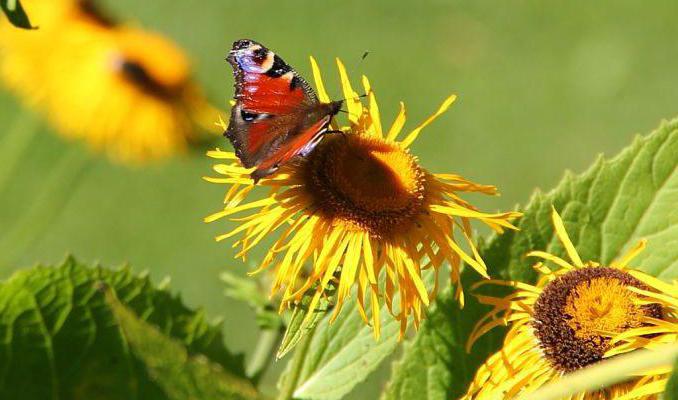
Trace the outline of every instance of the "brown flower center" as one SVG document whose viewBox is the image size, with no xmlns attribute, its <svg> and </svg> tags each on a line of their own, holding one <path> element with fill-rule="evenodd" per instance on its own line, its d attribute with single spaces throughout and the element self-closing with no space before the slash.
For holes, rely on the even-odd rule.
<svg viewBox="0 0 678 400">
<path fill-rule="evenodd" d="M 620 270 L 606 267 L 587 267 L 572 271 L 554 280 L 545 287 L 535 305 L 533 326 L 541 347 L 546 357 L 556 369 L 565 372 L 570 372 L 599 361 L 609 348 L 610 336 L 642 325 L 642 316 L 661 318 L 662 312 L 658 305 L 639 306 L 635 301 L 635 294 L 627 289 L 630 285 L 642 289 L 649 289 L 637 279 Z"/>
<path fill-rule="evenodd" d="M 346 134 L 328 137 L 314 150 L 306 161 L 306 181 L 310 191 L 316 198 L 316 203 L 320 211 L 328 215 L 354 224 L 357 229 L 364 229 L 376 236 L 386 235 L 406 224 L 411 223 L 418 214 L 422 212 L 425 199 L 426 174 L 417 163 L 416 158 L 396 144 L 378 138 L 356 134 Z"/>
</svg>

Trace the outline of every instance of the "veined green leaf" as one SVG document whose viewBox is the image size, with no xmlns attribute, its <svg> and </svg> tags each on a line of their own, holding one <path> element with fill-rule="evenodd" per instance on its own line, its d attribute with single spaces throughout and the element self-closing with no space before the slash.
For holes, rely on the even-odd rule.
<svg viewBox="0 0 678 400">
<path fill-rule="evenodd" d="M 127 307 L 120 303 L 115 294 L 109 287 L 103 287 L 107 304 L 109 305 L 121 329 L 123 337 L 129 347 L 131 354 L 142 362 L 149 376 L 169 398 L 174 400 L 195 399 L 254 400 L 260 398 L 253 386 L 246 380 L 227 373 L 220 365 L 212 362 L 203 355 L 190 356 L 184 345 L 180 341 L 171 338 L 162 333 L 154 326 L 140 318 Z"/>
<path fill-rule="evenodd" d="M 482 253 L 493 277 L 531 282 L 537 277 L 525 256 L 531 250 L 545 250 L 558 255 L 564 252 L 554 235 L 550 215 L 552 205 L 561 213 L 567 230 L 582 259 L 608 263 L 622 254 L 642 238 L 648 239 L 648 246 L 642 254 L 634 260 L 634 266 L 665 279 L 678 278 L 678 175 L 675 168 L 678 163 L 678 119 L 664 124 L 648 136 L 636 139 L 633 144 L 611 160 L 598 159 L 589 170 L 578 176 L 568 173 L 555 190 L 545 194 L 537 192 L 525 209 L 525 214 L 518 224 L 520 230 L 491 238 Z M 469 357 L 463 349 L 474 322 L 489 309 L 479 304 L 468 295 L 465 310 L 460 310 L 451 300 L 452 295 L 449 291 L 441 295 L 435 308 L 431 309 L 429 319 L 411 342 L 407 344 L 402 359 L 394 365 L 391 381 L 382 399 L 434 400 L 455 398 L 464 393 L 477 368 L 491 353 L 499 348 L 504 332 L 499 328 L 487 334 L 473 348 Z"/>
<path fill-rule="evenodd" d="M 375 342 L 372 328 L 366 325 L 355 309 L 356 305 L 354 300 L 348 300 L 343 310 L 333 323 L 329 324 L 330 314 L 326 315 L 315 328 L 310 331 L 299 341 L 294 354 L 279 382 L 280 399 L 310 399 L 325 400 L 340 399 L 377 368 L 383 359 L 392 353 L 396 346 L 400 323 L 389 315 L 385 307 L 381 308 L 381 338 Z"/>
<path fill-rule="evenodd" d="M 306 335 L 312 332 L 317 325 L 326 314 L 330 306 L 330 302 L 327 297 L 322 297 L 319 301 L 317 307 L 313 311 L 313 315 L 307 319 L 308 307 L 311 302 L 314 291 L 309 291 L 310 294 L 304 295 L 299 303 L 294 308 L 276 355 L 276 359 L 281 359 L 298 344 L 301 339 Z"/>
<path fill-rule="evenodd" d="M 148 333 L 149 339 L 162 333 L 173 346 L 186 347 L 183 352 L 207 357 L 223 371 L 237 379 L 243 375 L 241 361 L 224 347 L 220 330 L 206 321 L 203 312 L 187 309 L 178 297 L 173 296 L 165 290 L 155 289 L 147 277 L 133 275 L 127 267 L 117 270 L 85 266 L 70 258 L 58 267 L 39 267 L 20 271 L 0 284 L 0 398 L 29 400 L 94 398 L 101 399 L 174 399 L 173 395 L 160 373 L 139 350 L 138 337 L 121 329 L 116 316 L 99 287 L 105 283 L 130 313 L 136 314 L 159 333 Z M 147 343 L 158 350 L 163 341 L 157 337 Z M 172 354 L 168 349 L 167 360 L 180 358 L 181 354 Z M 182 368 L 167 364 L 166 368 Z"/>
<path fill-rule="evenodd" d="M 30 22 L 29 18 L 19 0 L 0 0 L 0 6 L 6 15 L 9 21 L 15 26 L 20 28 L 29 29 L 35 29 Z"/>
</svg>

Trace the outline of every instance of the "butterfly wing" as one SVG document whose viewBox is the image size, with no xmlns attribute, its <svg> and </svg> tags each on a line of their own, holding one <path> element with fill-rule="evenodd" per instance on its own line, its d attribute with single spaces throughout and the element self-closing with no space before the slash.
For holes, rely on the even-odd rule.
<svg viewBox="0 0 678 400">
<path fill-rule="evenodd" d="M 240 40 L 235 42 L 227 59 L 233 68 L 235 80 L 235 99 L 236 103 L 232 109 L 229 126 L 225 134 L 234 146 L 236 154 L 246 167 L 258 166 L 253 176 L 262 177 L 270 174 L 276 170 L 278 166 L 308 148 L 310 144 L 316 143 L 329 124 L 331 117 L 337 112 L 330 114 L 329 104 L 321 104 L 311 86 L 277 55 L 262 45 L 252 40 Z"/>
</svg>

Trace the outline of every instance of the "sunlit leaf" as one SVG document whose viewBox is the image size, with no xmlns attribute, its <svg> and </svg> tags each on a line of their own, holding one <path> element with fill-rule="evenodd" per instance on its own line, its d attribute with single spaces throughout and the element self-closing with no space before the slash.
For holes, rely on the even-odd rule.
<svg viewBox="0 0 678 400">
<path fill-rule="evenodd" d="M 260 398 L 255 389 L 248 381 L 228 373 L 218 364 L 214 363 L 203 355 L 189 355 L 187 349 L 180 341 L 171 338 L 160 332 L 158 328 L 140 318 L 132 311 L 121 303 L 109 287 L 100 285 L 100 290 L 104 291 L 106 301 L 121 329 L 123 338 L 128 345 L 131 355 L 140 361 L 151 380 L 160 388 L 167 398 L 172 400 L 197 399 L 254 400 Z"/>
<path fill-rule="evenodd" d="M 334 322 L 330 324 L 328 315 L 313 329 L 306 334 L 298 343 L 293 357 L 288 361 L 288 366 L 279 383 L 280 399 L 312 399 L 325 400 L 340 399 L 378 367 L 381 362 L 395 350 L 400 324 L 390 316 L 384 307 L 381 311 L 382 320 L 380 340 L 375 342 L 372 328 L 366 325 L 355 309 L 356 305 L 353 299 L 344 304 L 344 310 Z"/>
<path fill-rule="evenodd" d="M 183 365 L 172 365 L 169 361 L 185 359 L 208 360 L 224 374 L 244 383 L 241 361 L 224 347 L 220 329 L 205 321 L 204 313 L 186 308 L 179 298 L 162 289 L 156 289 L 147 277 L 133 275 L 127 267 L 116 270 L 85 266 L 70 258 L 58 267 L 38 267 L 18 272 L 0 285 L 0 398 L 28 400 L 86 398 L 109 399 L 180 399 L 164 380 L 171 372 L 161 368 L 180 370 Z M 129 332 L 121 328 L 119 320 L 101 289 L 102 285 L 108 287 L 130 315 L 139 316 L 139 322 Z M 151 363 L 160 352 L 166 353 L 162 368 Z M 154 326 L 152 331 L 140 335 L 141 326 Z M 150 340 L 142 346 L 142 337 Z M 168 345 L 169 350 L 161 349 L 167 341 Z M 188 373 L 203 374 L 199 369 Z"/>
<path fill-rule="evenodd" d="M 313 330 L 325 315 L 330 306 L 330 302 L 327 297 L 322 297 L 319 301 L 317 306 L 312 312 L 312 316 L 307 317 L 309 311 L 308 307 L 311 302 L 314 290 L 310 290 L 308 294 L 304 295 L 299 303 L 294 306 L 291 316 L 280 345 L 276 355 L 277 360 L 282 358 L 297 345 L 302 338 L 313 331 Z"/>
</svg>

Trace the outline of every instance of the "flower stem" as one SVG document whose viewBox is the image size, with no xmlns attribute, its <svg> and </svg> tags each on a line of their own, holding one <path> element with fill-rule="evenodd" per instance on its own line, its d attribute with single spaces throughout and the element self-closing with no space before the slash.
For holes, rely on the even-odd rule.
<svg viewBox="0 0 678 400">
<path fill-rule="evenodd" d="M 274 355 L 275 349 L 281 338 L 282 330 L 273 328 L 275 329 L 266 329 L 261 332 L 253 355 L 246 368 L 246 376 L 256 385 L 257 385 L 266 371 Z"/>
<path fill-rule="evenodd" d="M 282 379 L 282 383 L 280 389 L 277 400 L 292 400 L 295 391 L 298 385 L 297 384 L 313 337 L 317 327 L 314 327 L 301 339 L 294 353 L 293 357 L 289 362 L 289 366 Z"/>
</svg>

